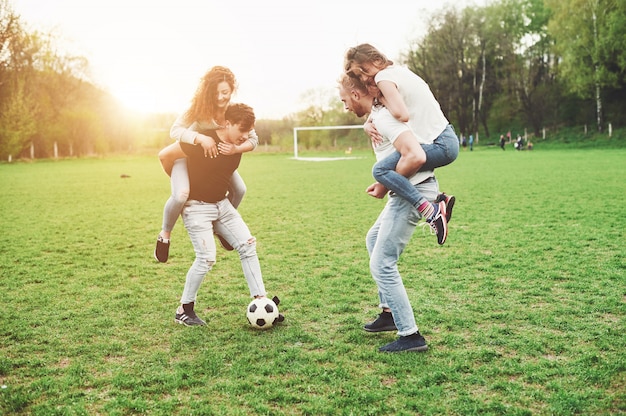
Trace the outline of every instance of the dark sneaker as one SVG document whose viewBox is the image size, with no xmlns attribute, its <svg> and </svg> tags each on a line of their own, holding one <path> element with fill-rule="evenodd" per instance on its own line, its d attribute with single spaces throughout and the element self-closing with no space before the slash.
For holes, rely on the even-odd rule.
<svg viewBox="0 0 626 416">
<path fill-rule="evenodd" d="M 442 201 L 437 204 L 438 208 L 438 212 L 434 214 L 434 216 L 426 221 L 430 226 L 433 231 L 437 236 L 438 244 L 443 245 L 447 239 L 448 231 L 446 215 L 446 207 L 445 202 Z"/>
<path fill-rule="evenodd" d="M 397 330 L 393 317 L 391 312 L 387 312 L 383 311 L 378 317 L 375 321 L 368 323 L 364 326 L 365 331 L 370 332 L 378 332 L 393 331 Z"/>
<path fill-rule="evenodd" d="M 234 249 L 224 238 L 224 237 L 219 234 L 216 233 L 215 235 L 216 235 L 219 241 L 221 246 L 227 251 L 233 251 Z"/>
<path fill-rule="evenodd" d="M 428 350 L 428 347 L 424 338 L 419 332 L 408 336 L 401 336 L 395 341 L 384 346 L 379 348 L 379 352 L 387 352 L 391 353 L 400 352 L 422 352 Z"/>
<path fill-rule="evenodd" d="M 448 223 L 449 223 L 452 217 L 452 212 L 455 202 L 456 198 L 452 195 L 448 195 L 444 193 L 440 193 L 442 194 L 439 194 L 435 202 L 439 202 L 443 201 L 446 205 L 446 219 Z"/>
<path fill-rule="evenodd" d="M 276 317 L 276 322 L 280 323 L 283 322 L 284 322 L 285 318 L 283 314 L 281 313 L 280 312 L 277 318 Z M 273 302 L 278 306 L 280 302 L 280 299 L 276 296 L 275 295 L 272 299 Z"/>
<path fill-rule="evenodd" d="M 176 313 L 175 316 L 175 322 L 187 326 L 205 326 L 206 322 L 201 319 L 196 315 L 194 311 L 187 312 L 183 312 L 182 314 Z"/>
<path fill-rule="evenodd" d="M 163 263 L 167 262 L 169 255 L 170 239 L 165 240 L 159 235 L 157 240 L 156 247 L 154 252 L 154 256 L 156 260 Z"/>
</svg>

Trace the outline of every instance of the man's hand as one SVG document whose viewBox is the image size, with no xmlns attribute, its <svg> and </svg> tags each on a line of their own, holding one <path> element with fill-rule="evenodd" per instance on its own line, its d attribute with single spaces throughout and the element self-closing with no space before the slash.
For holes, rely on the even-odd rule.
<svg viewBox="0 0 626 416">
<path fill-rule="evenodd" d="M 388 189 L 386 188 L 381 184 L 377 182 L 367 187 L 366 192 L 371 196 L 380 199 L 384 198 L 388 191 Z"/>
</svg>

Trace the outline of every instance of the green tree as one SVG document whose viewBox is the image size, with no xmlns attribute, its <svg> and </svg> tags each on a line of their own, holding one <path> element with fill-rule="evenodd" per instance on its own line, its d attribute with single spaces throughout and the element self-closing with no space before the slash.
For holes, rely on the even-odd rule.
<svg viewBox="0 0 626 416">
<path fill-rule="evenodd" d="M 549 33 L 555 40 L 556 51 L 562 58 L 560 73 L 568 89 L 582 98 L 592 98 L 595 103 L 596 122 L 598 131 L 602 131 L 604 122 L 604 109 L 603 94 L 608 90 L 618 88 L 623 80 L 626 67 L 626 8 L 623 1 L 611 0 L 544 0 L 554 14 L 548 26 Z"/>
<path fill-rule="evenodd" d="M 7 157 L 19 156 L 23 152 L 30 142 L 33 135 L 36 131 L 36 121 L 34 117 L 35 111 L 34 112 L 35 105 L 30 98 L 24 86 L 24 82 L 18 80 L 15 87 L 10 95 L 3 101 L 2 108 L 0 112 L 0 155 Z"/>
</svg>

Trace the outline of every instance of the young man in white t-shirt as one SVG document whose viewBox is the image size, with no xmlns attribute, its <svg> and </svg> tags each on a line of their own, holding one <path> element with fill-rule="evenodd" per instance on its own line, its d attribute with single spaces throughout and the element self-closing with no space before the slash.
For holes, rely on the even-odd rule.
<svg viewBox="0 0 626 416">
<path fill-rule="evenodd" d="M 399 339 L 380 348 L 381 352 L 426 351 L 428 347 L 416 324 L 414 313 L 397 266 L 400 254 L 408 243 L 418 222 L 422 217 L 415 207 L 404 198 L 391 194 L 383 210 L 367 234 L 366 243 L 370 259 L 370 270 L 379 290 L 380 304 L 383 311 L 375 321 L 365 325 L 364 329 L 369 332 L 398 331 Z M 344 75 L 339 82 L 339 95 L 346 109 L 361 117 L 369 113 L 375 120 L 377 128 L 382 137 L 382 142 L 373 148 L 377 159 L 381 160 L 397 150 L 404 157 L 422 151 L 420 144 L 408 125 L 395 119 L 384 106 L 375 105 L 375 99 L 359 81 Z M 432 170 L 413 173 L 409 163 L 405 167 L 399 164 L 397 168 L 401 174 L 407 174 L 409 180 L 419 192 L 433 202 L 439 194 L 438 184 Z M 376 198 L 384 198 L 388 191 L 381 183 L 375 183 L 366 188 L 367 193 Z M 445 213 L 445 202 L 439 202 L 439 208 Z"/>
</svg>

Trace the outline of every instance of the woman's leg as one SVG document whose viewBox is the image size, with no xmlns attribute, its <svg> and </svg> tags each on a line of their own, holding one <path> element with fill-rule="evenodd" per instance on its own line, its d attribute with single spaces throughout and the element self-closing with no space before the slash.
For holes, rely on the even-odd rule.
<svg viewBox="0 0 626 416">
<path fill-rule="evenodd" d="M 417 208 L 422 203 L 428 201 L 411 183 L 406 177 L 396 172 L 397 165 L 401 157 L 400 153 L 397 151 L 386 158 L 378 162 L 374 165 L 372 173 L 377 182 L 381 183 L 388 189 L 405 199 Z"/>
<path fill-rule="evenodd" d="M 235 170 L 232 175 L 230 185 L 228 191 L 228 198 L 233 206 L 233 207 L 238 208 L 247 190 L 245 183 L 242 178 L 240 174 Z"/>
<path fill-rule="evenodd" d="M 452 126 L 453 125 L 448 125 L 440 135 L 434 140 L 432 144 L 421 144 L 426 154 L 426 162 L 420 169 L 420 171 L 431 170 L 448 165 L 458 158 L 459 148 L 459 143 L 458 138 Z"/>
<path fill-rule="evenodd" d="M 164 207 L 162 229 L 161 236 L 168 239 L 176 223 L 189 196 L 189 190 L 190 188 L 187 167 L 187 160 L 184 158 L 175 161 L 172 169 L 171 178 L 171 194 Z"/>
<path fill-rule="evenodd" d="M 186 157 L 175 161 L 171 173 L 171 194 L 164 207 L 162 229 L 158 237 L 154 256 L 160 262 L 166 262 L 169 256 L 169 249 L 171 232 L 189 196 L 189 182 Z"/>
</svg>

